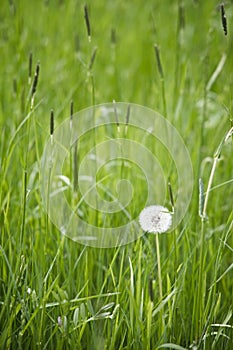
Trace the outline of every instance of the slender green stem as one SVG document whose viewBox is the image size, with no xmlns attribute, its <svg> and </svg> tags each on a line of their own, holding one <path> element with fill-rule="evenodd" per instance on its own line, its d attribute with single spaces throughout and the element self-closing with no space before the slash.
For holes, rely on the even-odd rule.
<svg viewBox="0 0 233 350">
<path fill-rule="evenodd" d="M 162 282 L 161 267 L 160 254 L 159 239 L 159 235 L 157 232 L 155 235 L 156 247 L 157 259 L 158 277 L 159 290 L 160 302 L 162 302 L 163 297 Z M 160 313 L 160 335 L 162 335 L 164 330 L 163 313 L 163 308 L 161 308 Z"/>
<path fill-rule="evenodd" d="M 158 232 L 155 236 L 156 242 L 156 247 L 157 259 L 158 275 L 159 291 L 160 298 L 162 301 L 163 295 L 162 289 L 162 285 L 161 268 L 160 253 L 159 242 L 158 234 L 159 236 Z"/>
<path fill-rule="evenodd" d="M 203 211 L 202 215 L 204 220 L 207 216 L 206 211 L 207 213 L 207 206 L 209 197 L 209 193 L 210 193 L 213 180 L 218 160 L 218 157 L 215 157 L 214 160 L 210 175 L 209 179 L 206 193 L 203 207 Z"/>
<path fill-rule="evenodd" d="M 219 158 L 220 158 L 221 152 L 224 145 L 229 138 L 232 137 L 233 132 L 233 128 L 232 126 L 228 132 L 227 132 L 222 140 L 219 145 L 214 155 L 214 159 L 210 175 L 207 187 L 205 198 L 203 206 L 203 211 L 202 216 L 204 220 L 207 216 L 207 208 L 209 196 L 209 194 L 211 190 L 212 185 L 214 176 Z"/>
<path fill-rule="evenodd" d="M 162 94 L 163 112 L 164 116 L 167 117 L 167 105 L 166 101 L 165 86 L 165 82 L 163 69 L 162 64 L 160 57 L 160 51 L 157 45 L 155 44 L 154 46 L 156 59 L 157 63 L 158 70 L 160 78 Z"/>
<path fill-rule="evenodd" d="M 204 256 L 205 226 L 204 228 L 205 223 L 203 219 L 202 221 L 201 230 L 201 244 L 200 248 L 199 265 L 197 290 L 196 311 L 196 339 L 197 341 L 201 333 L 203 321 L 203 297 L 204 299 L 203 292 L 203 284 L 204 278 L 203 274 L 204 268 Z"/>
<path fill-rule="evenodd" d="M 22 180 L 23 186 L 23 190 L 22 209 L 22 218 L 20 236 L 20 251 L 22 250 L 22 246 L 25 228 L 26 214 L 27 189 L 28 179 L 28 162 L 29 148 L 31 129 L 31 119 L 33 115 L 34 111 L 34 106 L 33 101 L 31 101 L 31 105 L 29 113 L 31 113 L 30 117 L 27 121 L 26 128 L 26 132 L 27 138 L 26 136 L 25 151 L 24 161 L 23 178 L 23 182 Z"/>
<path fill-rule="evenodd" d="M 164 117 L 167 117 L 167 105 L 166 101 L 165 86 L 165 82 L 163 77 L 161 80 L 162 97 L 163 105 L 163 109 Z"/>
</svg>

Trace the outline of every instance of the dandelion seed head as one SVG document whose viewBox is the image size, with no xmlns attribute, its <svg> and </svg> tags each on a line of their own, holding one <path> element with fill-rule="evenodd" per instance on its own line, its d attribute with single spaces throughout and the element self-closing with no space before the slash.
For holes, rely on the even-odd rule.
<svg viewBox="0 0 233 350">
<path fill-rule="evenodd" d="M 147 232 L 152 233 L 162 233 L 168 231 L 172 224 L 172 216 L 168 209 L 162 206 L 158 205 L 153 205 L 148 207 L 147 207 L 142 210 L 139 216 L 139 222 L 142 229 Z"/>
</svg>

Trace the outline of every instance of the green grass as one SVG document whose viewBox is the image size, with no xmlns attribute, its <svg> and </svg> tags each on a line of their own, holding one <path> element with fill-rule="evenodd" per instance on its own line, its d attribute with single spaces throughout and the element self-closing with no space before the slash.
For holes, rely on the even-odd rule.
<svg viewBox="0 0 233 350">
<path fill-rule="evenodd" d="M 232 294 L 233 218 L 232 205 L 233 187 L 232 136 L 222 145 L 223 138 L 232 126 L 233 65 L 232 48 L 232 2 L 228 2 L 225 7 L 228 23 L 228 35 L 224 36 L 218 2 L 208 1 L 104 1 L 88 2 L 92 39 L 89 43 L 84 17 L 84 3 L 77 1 L 11 1 L 1 4 L 0 14 L 1 82 L 0 107 L 0 214 L 0 345 L 1 349 L 206 349 L 233 349 Z M 159 237 L 163 299 L 160 299 L 155 237 L 147 234 L 130 244 L 120 247 L 103 249 L 84 246 L 62 236 L 46 215 L 42 203 L 40 189 L 41 170 L 40 163 L 44 148 L 49 136 L 50 110 L 54 108 L 55 128 L 70 115 L 70 102 L 74 101 L 74 113 L 93 104 L 113 101 L 111 100 L 136 103 L 156 110 L 167 117 L 181 134 L 190 153 L 193 166 L 195 183 L 192 200 L 185 218 L 174 231 Z M 32 108 L 30 94 L 34 77 L 28 82 L 28 62 L 31 51 L 33 59 L 33 76 L 38 61 L 40 65 L 39 81 Z M 199 216 L 199 177 L 204 183 L 203 201 L 207 220 Z M 162 70 L 158 69 L 154 44 L 158 47 Z M 144 186 L 134 178 L 138 193 L 142 194 Z M 210 181 L 211 188 L 207 198 L 205 194 Z M 110 39 L 114 29 L 117 41 Z M 215 162 L 213 178 L 209 175 Z"/>
</svg>

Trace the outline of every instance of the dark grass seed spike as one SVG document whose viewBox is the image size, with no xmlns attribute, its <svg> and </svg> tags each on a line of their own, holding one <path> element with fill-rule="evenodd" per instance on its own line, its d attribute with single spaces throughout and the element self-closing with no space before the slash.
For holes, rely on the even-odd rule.
<svg viewBox="0 0 233 350">
<path fill-rule="evenodd" d="M 227 35 L 227 20 L 224 7 L 224 4 L 221 4 L 221 15 L 222 25 L 224 32 L 225 35 Z"/>
<path fill-rule="evenodd" d="M 78 142 L 76 139 L 74 146 L 73 164 L 73 187 L 74 191 L 77 191 L 78 187 L 78 150 L 77 152 L 78 146 Z"/>
<path fill-rule="evenodd" d="M 50 116 L 50 136 L 53 136 L 54 130 L 54 113 L 53 109 L 51 109 Z"/>
<path fill-rule="evenodd" d="M 112 28 L 111 31 L 111 42 L 114 46 L 116 43 L 116 32 L 114 28 Z"/>
<path fill-rule="evenodd" d="M 172 187 L 170 182 L 168 182 L 168 189 L 169 193 L 170 201 L 172 208 L 173 212 L 174 210 L 174 199 L 173 194 Z"/>
<path fill-rule="evenodd" d="M 85 4 L 84 7 L 84 16 L 87 29 L 87 32 L 89 41 L 91 41 L 91 29 L 89 17 L 87 4 Z"/>
<path fill-rule="evenodd" d="M 13 93 L 15 97 L 17 94 L 17 81 L 15 77 L 13 80 Z"/>
<path fill-rule="evenodd" d="M 179 4 L 179 29 L 184 29 L 185 27 L 185 13 L 184 6 L 183 4 Z"/>
<path fill-rule="evenodd" d="M 70 118 L 72 121 L 73 117 L 73 105 L 74 107 L 73 101 L 71 101 L 70 106 Z"/>
<path fill-rule="evenodd" d="M 70 106 L 70 129 L 72 129 L 73 117 L 73 101 L 71 101 Z"/>
<path fill-rule="evenodd" d="M 130 115 L 130 106 L 129 104 L 127 108 L 126 119 L 125 134 L 126 135 L 128 131 L 128 127 Z"/>
<path fill-rule="evenodd" d="M 36 73 L 39 78 L 40 64 L 38 61 L 36 68 Z"/>
<path fill-rule="evenodd" d="M 31 97 L 33 97 L 33 96 L 36 92 L 36 90 L 38 83 L 40 68 L 40 63 L 38 62 L 36 66 L 36 70 L 34 76 L 33 85 L 32 83 Z"/>
<path fill-rule="evenodd" d="M 125 123 L 125 137 L 127 135 L 129 122 L 130 112 L 130 105 L 128 105 L 126 114 Z"/>
<path fill-rule="evenodd" d="M 158 69 L 161 79 L 164 79 L 164 77 L 162 65 L 160 57 L 160 52 L 158 46 L 155 44 L 154 46 L 156 58 Z"/>
<path fill-rule="evenodd" d="M 128 125 L 130 116 L 130 106 L 129 104 L 127 108 L 126 121 L 126 125 Z"/>
</svg>

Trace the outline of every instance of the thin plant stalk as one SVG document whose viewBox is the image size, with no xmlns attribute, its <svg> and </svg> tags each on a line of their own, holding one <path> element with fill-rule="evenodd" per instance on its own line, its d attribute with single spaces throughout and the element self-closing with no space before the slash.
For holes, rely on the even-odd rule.
<svg viewBox="0 0 233 350">
<path fill-rule="evenodd" d="M 214 176 L 219 158 L 220 158 L 221 152 L 224 145 L 229 138 L 232 137 L 233 133 L 233 127 L 230 128 L 230 129 L 225 135 L 223 139 L 220 143 L 214 155 L 214 158 L 212 167 L 208 183 L 205 197 L 203 206 L 202 219 L 202 220 L 206 219 L 207 215 L 207 207 L 209 198 L 209 194 L 211 190 L 212 185 Z"/>
<path fill-rule="evenodd" d="M 22 210 L 22 218 L 20 236 L 20 249 L 22 248 L 22 244 L 24 232 L 25 231 L 26 211 L 26 204 L 28 176 L 28 161 L 29 149 L 31 126 L 31 116 L 27 121 L 26 127 L 27 131 L 26 134 L 27 135 L 25 147 L 24 165 L 23 176 L 23 189 Z M 38 82 L 39 77 L 40 67 L 39 63 L 37 63 L 33 82 L 31 90 L 30 105 L 30 111 L 32 116 L 34 112 L 34 99 L 37 88 Z"/>
<path fill-rule="evenodd" d="M 181 57 L 184 53 L 182 50 L 181 39 L 185 26 L 184 4 L 179 0 L 178 3 L 178 17 L 177 21 L 176 40 L 175 63 L 174 82 L 174 90 L 173 107 L 174 111 L 177 103 L 177 93 L 180 93 L 180 88 L 179 83 L 180 85 L 181 67 Z"/>
<path fill-rule="evenodd" d="M 163 297 L 162 282 L 161 267 L 160 254 L 159 239 L 159 235 L 157 232 L 155 235 L 156 250 L 157 258 L 158 277 L 159 292 L 160 302 L 162 302 Z M 160 313 L 160 335 L 162 335 L 164 330 L 163 313 L 163 308 L 161 308 Z"/>
<path fill-rule="evenodd" d="M 200 262 L 198 276 L 197 301 L 196 299 L 196 339 L 197 341 L 199 337 L 201 332 L 203 321 L 203 281 L 204 261 L 204 245 L 205 237 L 204 220 L 202 220 L 201 231 L 201 239 L 200 254 L 200 258 L 199 256 Z"/>
<path fill-rule="evenodd" d="M 218 147 L 214 155 L 214 159 L 209 178 L 206 192 L 203 205 L 203 209 L 200 214 L 202 222 L 201 227 L 201 238 L 200 255 L 199 259 L 200 259 L 197 294 L 196 305 L 196 339 L 198 339 L 200 335 L 202 327 L 203 322 L 203 276 L 205 260 L 204 244 L 205 242 L 205 222 L 207 218 L 207 207 L 210 193 L 218 161 L 221 155 L 222 148 L 228 139 L 232 136 L 233 132 L 233 126 L 225 135 Z"/>
<path fill-rule="evenodd" d="M 163 113 L 166 118 L 167 116 L 167 107 L 165 91 L 165 85 L 164 74 L 161 60 L 160 56 L 160 52 L 158 47 L 155 43 L 154 47 L 156 59 L 158 70 L 160 78 L 162 94 L 163 109 Z"/>
<path fill-rule="evenodd" d="M 207 207 L 209 196 L 209 195 L 213 181 L 214 176 L 217 164 L 219 157 L 217 156 L 215 156 L 213 164 L 210 175 L 207 188 L 206 195 L 204 200 L 202 216 L 202 222 L 207 216 Z"/>
</svg>

